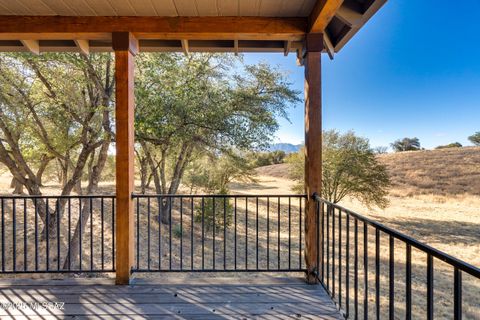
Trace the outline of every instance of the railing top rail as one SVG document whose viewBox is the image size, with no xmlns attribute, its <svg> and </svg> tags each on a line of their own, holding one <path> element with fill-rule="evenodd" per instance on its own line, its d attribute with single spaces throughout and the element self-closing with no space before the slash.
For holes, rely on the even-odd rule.
<svg viewBox="0 0 480 320">
<path fill-rule="evenodd" d="M 475 277 L 480 278 L 480 269 L 468 263 L 443 252 L 419 241 L 411 237 L 361 215 L 341 206 L 323 199 L 317 195 L 314 195 L 314 199 L 319 202 L 323 203 L 336 208 L 386 233 L 422 251 L 435 257 L 440 260 L 445 262 Z"/>
<path fill-rule="evenodd" d="M 306 198 L 306 194 L 298 194 L 294 195 L 284 194 L 142 194 L 134 193 L 131 197 L 138 198 L 157 198 L 162 197 L 166 198 L 170 197 L 175 198 L 203 198 L 201 197 L 208 198 Z"/>
<path fill-rule="evenodd" d="M 93 195 L 0 195 L 0 199 L 55 199 L 83 199 L 96 198 L 113 199 L 117 196 L 115 194 L 105 195 L 99 194 L 95 194 Z"/>
<path fill-rule="evenodd" d="M 293 195 L 285 194 L 143 194 L 133 193 L 132 196 L 134 198 L 155 198 L 162 197 L 166 198 L 170 197 L 175 198 L 199 198 L 203 197 L 216 198 L 285 198 L 306 198 L 306 194 L 297 194 Z M 46 199 L 46 198 L 53 199 L 69 199 L 67 198 L 75 199 L 82 198 L 80 199 L 89 198 L 114 198 L 117 196 L 114 194 L 103 194 L 81 195 L 4 195 L 0 194 L 0 199 L 33 199 L 37 198 Z"/>
</svg>

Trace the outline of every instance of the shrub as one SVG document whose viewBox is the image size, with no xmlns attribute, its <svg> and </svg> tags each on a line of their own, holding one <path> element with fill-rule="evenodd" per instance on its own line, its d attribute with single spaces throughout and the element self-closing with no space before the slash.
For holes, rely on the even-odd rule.
<svg viewBox="0 0 480 320">
<path fill-rule="evenodd" d="M 195 222 L 201 223 L 203 219 L 205 230 L 209 231 L 214 229 L 216 233 L 218 233 L 231 225 L 233 217 L 233 207 L 229 200 L 225 198 L 220 198 L 208 197 L 204 199 L 203 206 L 197 207 L 195 214 Z"/>
<path fill-rule="evenodd" d="M 474 145 L 479 146 L 480 146 L 480 131 L 468 137 L 468 140 L 472 142 Z"/>
<path fill-rule="evenodd" d="M 395 152 L 410 151 L 416 151 L 421 149 L 419 139 L 415 137 L 413 138 L 405 138 L 397 140 L 391 144 L 392 147 Z"/>
<path fill-rule="evenodd" d="M 451 144 L 437 146 L 436 149 L 440 149 L 453 148 L 458 148 L 462 147 L 462 144 L 458 142 L 453 142 L 455 143 L 449 143 Z"/>
<path fill-rule="evenodd" d="M 181 226 L 179 225 L 174 225 L 172 229 L 172 235 L 173 233 L 174 237 L 179 238 L 183 237 L 183 231 Z"/>
</svg>

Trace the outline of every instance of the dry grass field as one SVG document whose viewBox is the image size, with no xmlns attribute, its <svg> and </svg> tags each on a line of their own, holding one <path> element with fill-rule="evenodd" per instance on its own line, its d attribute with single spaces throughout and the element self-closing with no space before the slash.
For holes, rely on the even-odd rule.
<svg viewBox="0 0 480 320">
<path fill-rule="evenodd" d="M 466 147 L 462 148 L 453 148 L 434 150 L 429 150 L 379 155 L 379 160 L 387 166 L 389 174 L 393 183 L 392 195 L 407 196 L 429 195 L 442 196 L 471 195 L 480 196 L 480 147 Z"/>
</svg>

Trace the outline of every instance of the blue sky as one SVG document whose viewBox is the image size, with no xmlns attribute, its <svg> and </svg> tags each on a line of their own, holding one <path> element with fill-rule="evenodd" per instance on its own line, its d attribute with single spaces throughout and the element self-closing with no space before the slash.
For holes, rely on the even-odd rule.
<svg viewBox="0 0 480 320">
<path fill-rule="evenodd" d="M 418 137 L 423 147 L 429 149 L 439 145 L 457 141 L 470 146 L 467 137 L 480 129 L 480 0 L 449 1 L 445 0 L 401 1 L 390 0 L 384 6 L 331 61 L 325 54 L 322 61 L 323 93 L 323 125 L 325 129 L 335 128 L 341 131 L 353 130 L 358 134 L 370 139 L 372 146 L 387 146 L 396 139 L 406 137 Z M 267 61 L 287 71 L 294 87 L 303 92 L 303 68 L 296 66 L 294 53 L 285 58 L 282 54 L 245 54 L 246 63 Z M 304 141 L 303 103 L 290 110 L 291 123 L 282 120 L 277 140 L 282 142 L 299 143 Z"/>
</svg>

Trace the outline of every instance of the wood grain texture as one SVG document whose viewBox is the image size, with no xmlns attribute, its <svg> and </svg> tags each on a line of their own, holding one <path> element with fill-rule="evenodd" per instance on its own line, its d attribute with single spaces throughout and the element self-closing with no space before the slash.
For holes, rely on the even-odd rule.
<svg viewBox="0 0 480 320">
<path fill-rule="evenodd" d="M 322 173 L 322 108 L 321 85 L 321 54 L 323 41 L 319 41 L 318 36 L 307 37 L 307 41 L 315 41 L 315 43 L 306 45 L 308 50 L 304 58 L 305 72 L 305 191 L 308 197 L 307 204 L 307 210 L 305 218 L 305 257 L 307 268 L 307 282 L 312 283 L 317 282 L 312 272 L 319 271 L 318 261 L 319 245 L 317 239 L 317 219 L 316 204 L 312 197 L 313 193 L 321 194 L 322 181 L 321 177 Z"/>
<path fill-rule="evenodd" d="M 26 319 L 51 319 L 58 317 L 81 319 L 89 317 L 143 319 L 147 318 L 164 319 L 178 318 L 201 319 L 273 318 L 278 319 L 296 318 L 317 319 L 341 319 L 333 303 L 320 285 L 308 285 L 296 278 L 286 278 L 279 281 L 274 278 L 254 276 L 257 283 L 246 278 L 244 283 L 238 278 L 195 278 L 194 284 L 176 281 L 143 279 L 130 286 L 116 286 L 112 284 L 96 284 L 97 279 L 89 279 L 78 284 L 67 281 L 67 285 L 63 285 L 61 280 L 38 281 L 29 281 L 27 286 L 17 282 L 8 287 L 0 286 L 0 303 L 15 302 L 31 302 L 60 301 L 65 303 L 64 310 L 47 309 L 29 310 L 8 310 L 0 309 L 0 319 L 7 319 L 22 316 Z"/>
<path fill-rule="evenodd" d="M 305 18 L 276 18 L 254 17 L 124 17 L 110 17 L 100 16 L 96 17 L 38 16 L 3 16 L 0 20 L 0 39 L 4 39 L 12 33 L 46 34 L 57 33 L 93 33 L 132 32 L 140 39 L 157 37 L 159 39 L 223 39 L 227 38 L 232 39 L 237 37 L 246 39 L 301 40 L 306 32 L 307 22 Z"/>
<path fill-rule="evenodd" d="M 344 0 L 317 0 L 317 1 L 309 17 L 309 32 L 323 32 L 331 20 L 342 5 Z"/>
<path fill-rule="evenodd" d="M 125 43 L 130 44 L 132 36 L 127 33 L 123 35 L 127 38 L 121 39 L 120 33 L 114 37 L 114 41 L 118 41 L 119 45 L 113 44 L 118 49 L 115 53 L 116 111 L 116 211 L 116 284 L 128 284 L 134 259 L 134 223 L 132 194 L 134 186 L 134 53 L 136 48 L 124 47 Z"/>
</svg>

